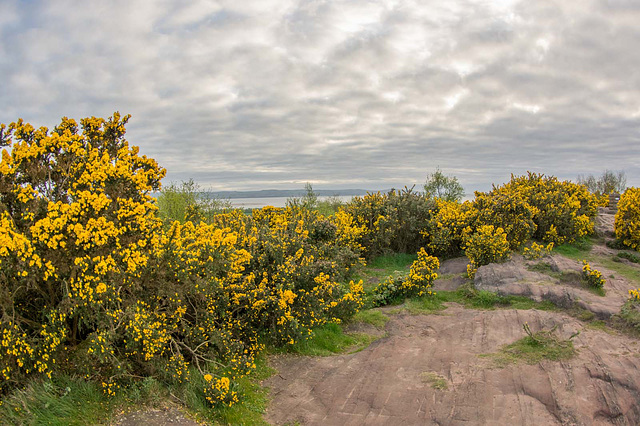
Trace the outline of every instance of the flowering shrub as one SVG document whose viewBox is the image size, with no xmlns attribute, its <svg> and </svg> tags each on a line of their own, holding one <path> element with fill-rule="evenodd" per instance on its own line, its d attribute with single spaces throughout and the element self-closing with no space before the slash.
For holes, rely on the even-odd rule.
<svg viewBox="0 0 640 426">
<path fill-rule="evenodd" d="M 230 407 L 239 401 L 237 391 L 233 389 L 233 384 L 228 377 L 215 378 L 210 374 L 204 374 L 205 383 L 204 392 L 205 397 L 210 404 L 215 406 L 221 403 Z"/>
<path fill-rule="evenodd" d="M 158 375 L 169 381 L 188 381 L 190 365 L 203 373 L 212 359 L 220 366 L 219 379 L 211 380 L 204 392 L 210 402 L 230 404 L 238 400 L 233 387 L 236 380 L 252 370 L 263 339 L 279 344 L 290 344 L 309 335 L 313 326 L 352 316 L 362 305 L 363 283 L 347 283 L 353 267 L 362 261 L 360 241 L 365 230 L 345 211 L 328 218 L 302 207 L 260 209 L 250 217 L 236 211 L 209 218 L 211 223 L 174 222 L 164 228 L 149 192 L 158 190 L 165 172 L 154 161 L 143 156 L 123 138 L 127 118 L 116 114 L 108 120 L 93 118 L 76 122 L 67 118 L 51 132 L 19 122 L 1 130 L 3 150 L 0 173 L 0 307 L 4 313 L 0 320 L 0 388 L 5 389 L 20 382 L 27 374 L 42 373 L 50 375 L 54 368 L 72 368 L 75 373 L 103 379 L 106 394 L 114 394 L 119 379 L 132 375 Z"/>
<path fill-rule="evenodd" d="M 634 302 L 640 302 L 640 289 L 637 289 L 633 290 L 629 290 L 629 299 Z"/>
<path fill-rule="evenodd" d="M 467 268 L 468 277 L 473 278 L 478 267 L 492 263 L 503 261 L 509 258 L 509 245 L 506 232 L 501 228 L 496 228 L 492 225 L 482 225 L 476 231 L 472 233 L 470 228 L 466 229 L 468 233 L 465 239 L 465 255 L 470 259 L 470 264 Z"/>
<path fill-rule="evenodd" d="M 514 177 L 504 186 L 512 191 L 521 190 L 528 204 L 537 209 L 533 219 L 536 225 L 536 229 L 533 235 L 535 239 L 556 244 L 569 243 L 578 238 L 591 234 L 593 230 L 593 224 L 591 220 L 597 213 L 597 198 L 583 186 L 567 181 L 559 181 L 556 177 L 533 173 L 529 172 L 526 176 Z"/>
<path fill-rule="evenodd" d="M 431 217 L 427 223 L 426 230 L 422 231 L 422 235 L 428 240 L 427 247 L 430 252 L 442 257 L 454 257 L 462 251 L 463 231 L 469 224 L 470 212 L 472 208 L 472 203 L 468 202 L 462 203 L 445 201 L 440 199 L 436 199 Z"/>
<path fill-rule="evenodd" d="M 528 260 L 535 260 L 544 257 L 548 256 L 552 252 L 554 245 L 553 241 L 549 243 L 545 246 L 532 242 L 530 246 L 523 249 L 523 257 Z"/>
<path fill-rule="evenodd" d="M 618 210 L 615 216 L 614 226 L 616 237 L 626 245 L 637 250 L 640 249 L 640 188 L 630 187 L 622 194 L 618 203 Z"/>
<path fill-rule="evenodd" d="M 418 253 L 418 259 L 412 263 L 409 273 L 407 277 L 396 278 L 390 277 L 385 281 L 379 284 L 373 291 L 373 297 L 374 303 L 378 306 L 386 305 L 395 299 L 402 297 L 406 297 L 421 296 L 425 294 L 432 294 L 431 287 L 437 276 L 436 272 L 440 266 L 437 258 L 427 254 L 423 247 Z"/>
<path fill-rule="evenodd" d="M 598 289 L 602 289 L 606 281 L 602 276 L 601 272 L 597 270 L 591 268 L 591 267 L 586 260 L 583 260 L 582 276 L 583 278 L 589 286 Z"/>
</svg>

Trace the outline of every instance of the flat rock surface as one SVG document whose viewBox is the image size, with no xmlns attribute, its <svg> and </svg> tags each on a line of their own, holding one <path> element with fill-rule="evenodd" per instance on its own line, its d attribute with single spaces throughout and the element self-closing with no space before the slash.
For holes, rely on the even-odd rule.
<svg viewBox="0 0 640 426">
<path fill-rule="evenodd" d="M 323 358 L 276 356 L 270 360 L 279 373 L 264 382 L 271 390 L 272 401 L 265 417 L 274 424 L 300 423 L 304 425 L 544 425 L 562 424 L 583 425 L 639 425 L 640 421 L 640 347 L 638 340 L 587 328 L 577 320 L 559 312 L 505 310 L 483 311 L 465 309 L 455 303 L 439 315 L 393 315 L 386 327 L 387 335 L 358 353 Z M 561 362 L 543 361 L 535 365 L 519 364 L 498 368 L 492 359 L 481 355 L 498 351 L 502 345 L 511 343 L 525 336 L 522 326 L 526 321 L 534 331 L 558 326 L 558 333 L 566 338 L 576 331 L 582 331 L 573 341 L 578 353 L 573 359 Z M 447 389 L 436 389 L 424 378 L 436 374 L 443 379 Z"/>
<path fill-rule="evenodd" d="M 594 263 L 590 266 L 601 271 L 606 280 L 606 295 L 602 296 L 586 289 L 581 282 L 582 263 L 555 254 L 549 258 L 536 261 L 526 261 L 521 255 L 515 255 L 508 262 L 483 266 L 478 269 L 474 282 L 476 289 L 491 291 L 501 295 L 517 295 L 529 297 L 537 301 L 548 300 L 559 306 L 569 308 L 575 305 L 592 312 L 599 318 L 606 319 L 619 312 L 621 307 L 628 298 L 628 291 L 637 287 L 637 283 L 630 282 L 612 271 Z M 546 263 L 553 272 L 564 275 L 564 279 L 549 274 L 537 272 L 530 270 L 531 265 Z"/>
<path fill-rule="evenodd" d="M 122 426 L 198 426 L 201 424 L 187 418 L 182 412 L 174 408 L 169 408 L 167 409 L 149 409 L 142 411 L 138 411 L 123 415 L 116 419 L 116 426 Z"/>
</svg>

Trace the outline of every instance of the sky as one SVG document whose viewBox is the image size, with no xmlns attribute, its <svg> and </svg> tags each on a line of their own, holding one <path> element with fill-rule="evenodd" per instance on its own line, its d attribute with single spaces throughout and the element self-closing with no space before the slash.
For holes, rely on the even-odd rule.
<svg viewBox="0 0 640 426">
<path fill-rule="evenodd" d="M 423 184 L 427 175 L 438 167 L 446 174 L 457 177 L 467 191 L 486 190 L 528 170 L 574 180 L 581 174 L 600 174 L 606 169 L 626 172 L 629 185 L 640 185 L 640 0 L 447 0 L 327 0 L 142 1 L 0 0 L 0 124 L 23 119 L 36 126 L 54 127 L 62 117 L 108 117 L 115 111 L 133 115 L 127 127 L 127 140 L 168 170 L 165 183 L 194 179 L 203 188 L 219 190 L 296 189 L 310 181 L 315 189 L 342 188 L 382 189 Z"/>
</svg>

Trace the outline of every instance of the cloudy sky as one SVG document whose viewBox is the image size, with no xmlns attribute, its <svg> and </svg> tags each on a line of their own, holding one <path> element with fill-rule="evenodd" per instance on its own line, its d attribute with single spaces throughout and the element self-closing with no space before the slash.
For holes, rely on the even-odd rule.
<svg viewBox="0 0 640 426">
<path fill-rule="evenodd" d="M 631 185 L 640 185 L 640 0 L 343 0 L 126 1 L 0 0 L 0 122 L 8 123 L 21 117 L 35 125 L 54 126 L 61 117 L 107 116 L 116 111 L 132 114 L 127 139 L 168 170 L 167 182 L 193 178 L 204 187 L 216 189 L 300 188 L 309 180 L 317 189 L 330 188 L 380 189 L 421 183 L 437 167 L 459 178 L 467 190 L 484 189 L 529 170 L 574 179 L 580 174 L 624 169 Z"/>
</svg>

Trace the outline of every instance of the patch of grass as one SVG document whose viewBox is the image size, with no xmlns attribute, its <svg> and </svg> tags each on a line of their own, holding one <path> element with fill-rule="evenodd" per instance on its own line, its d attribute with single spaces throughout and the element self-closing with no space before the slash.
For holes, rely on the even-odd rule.
<svg viewBox="0 0 640 426">
<path fill-rule="evenodd" d="M 362 280 L 365 293 L 365 306 L 372 306 L 371 295 L 373 290 L 380 282 L 384 281 L 391 275 L 394 279 L 408 274 L 410 266 L 417 258 L 417 254 L 394 253 L 377 257 L 369 261 L 365 267 L 360 266 L 355 270 L 353 280 Z"/>
<path fill-rule="evenodd" d="M 622 259 L 625 259 L 633 263 L 640 263 L 640 257 L 637 255 L 629 252 L 623 251 L 617 253 L 615 257 Z M 615 258 L 611 260 L 615 260 Z"/>
<path fill-rule="evenodd" d="M 615 326 L 620 330 L 626 332 L 640 338 L 640 305 L 629 299 L 622 307 L 620 312 L 615 319 Z"/>
<path fill-rule="evenodd" d="M 588 237 L 583 237 L 570 244 L 563 244 L 555 248 L 554 247 L 554 252 L 558 253 L 562 255 L 571 259 L 578 260 L 582 260 L 586 254 L 590 252 L 593 244 L 593 240 Z"/>
<path fill-rule="evenodd" d="M 615 330 L 608 326 L 607 322 L 603 320 L 594 320 L 587 323 L 586 327 L 590 329 L 595 330 L 603 331 L 609 334 L 616 334 Z"/>
<path fill-rule="evenodd" d="M 370 324 L 377 328 L 381 329 L 385 327 L 386 323 L 389 321 L 389 317 L 382 312 L 378 310 L 374 309 L 369 309 L 360 311 L 355 315 L 353 317 L 351 321 L 354 322 L 361 322 Z"/>
<path fill-rule="evenodd" d="M 434 372 L 423 372 L 420 374 L 420 378 L 423 383 L 428 383 L 433 389 L 442 390 L 448 390 L 448 385 L 447 380 L 443 377 Z"/>
<path fill-rule="evenodd" d="M 293 345 L 288 347 L 288 352 L 310 356 L 330 356 L 336 354 L 347 352 L 356 352 L 365 348 L 371 343 L 376 340 L 377 337 L 362 333 L 345 334 L 340 324 L 329 323 L 313 329 L 313 335 L 308 339 L 297 342 Z"/>
<path fill-rule="evenodd" d="M 568 314 L 577 319 L 583 321 L 592 321 L 595 317 L 594 313 L 575 304 L 571 308 L 567 310 Z"/>
<path fill-rule="evenodd" d="M 32 380 L 22 388 L 16 390 L 3 398 L 0 408 L 0 424 L 37 424 L 60 425 L 102 424 L 109 424 L 115 406 L 123 403 L 122 396 L 110 399 L 105 396 L 99 384 L 76 377 L 62 376 L 47 380 Z"/>
<path fill-rule="evenodd" d="M 433 314 L 446 309 L 445 302 L 456 302 L 468 308 L 489 310 L 499 308 L 518 309 L 522 310 L 535 309 L 549 311 L 554 311 L 558 309 L 553 303 L 548 301 L 538 302 L 523 296 L 502 296 L 488 291 L 475 289 L 472 283 L 467 283 L 455 291 L 439 291 L 434 295 L 411 299 L 407 301 L 405 308 L 409 313 L 416 314 Z"/>
<path fill-rule="evenodd" d="M 511 344 L 503 346 L 499 352 L 491 354 L 484 354 L 484 356 L 492 358 L 498 366 L 504 366 L 511 364 L 522 362 L 529 364 L 535 364 L 543 360 L 549 360 L 556 361 L 569 359 L 573 357 L 576 353 L 571 339 L 564 340 L 559 338 L 555 333 L 555 328 L 549 331 L 539 331 L 533 334 L 528 328 L 526 322 L 524 326 L 527 336 Z"/>
<path fill-rule="evenodd" d="M 631 264 L 616 262 L 609 257 L 603 256 L 592 256 L 591 258 L 592 262 L 600 265 L 605 268 L 609 269 L 613 271 L 618 275 L 623 277 L 635 283 L 640 284 L 640 267 Z"/>
<path fill-rule="evenodd" d="M 417 259 L 417 254 L 396 253 L 392 253 L 394 254 L 383 255 L 375 258 L 370 261 L 367 266 L 371 268 L 389 270 L 391 271 L 399 269 L 407 269 L 409 265 Z"/>
<path fill-rule="evenodd" d="M 259 381 L 273 374 L 274 370 L 267 366 L 266 357 L 259 357 L 256 361 L 256 370 L 249 376 L 237 380 L 237 390 L 241 402 L 230 407 L 211 407 L 204 397 L 203 391 L 205 384 L 203 377 L 195 367 L 190 367 L 190 379 L 179 385 L 163 383 L 152 377 L 141 379 L 133 379 L 116 390 L 116 395 L 112 397 L 105 395 L 99 383 L 74 376 L 60 376 L 47 380 L 32 379 L 24 388 L 17 389 L 3 398 L 0 407 L 0 424 L 36 424 L 59 425 L 112 424 L 118 413 L 157 407 L 174 406 L 178 403 L 186 408 L 192 415 L 208 424 L 267 425 L 262 416 L 268 402 L 268 391 L 260 386 Z M 216 366 L 212 364 L 208 370 L 215 371 Z"/>
</svg>

